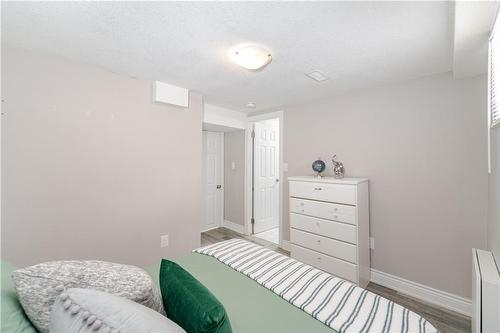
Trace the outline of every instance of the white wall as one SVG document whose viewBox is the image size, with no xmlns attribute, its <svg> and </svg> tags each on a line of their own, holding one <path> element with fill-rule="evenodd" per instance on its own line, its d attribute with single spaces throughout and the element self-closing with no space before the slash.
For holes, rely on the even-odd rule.
<svg viewBox="0 0 500 333">
<path fill-rule="evenodd" d="M 199 94 L 191 94 L 188 110 L 152 103 L 150 82 L 117 75 L 98 68 L 39 54 L 9 48 L 2 45 L 2 95 L 3 101 L 2 146 L 2 258 L 21 265 L 56 259 L 97 259 L 141 265 L 157 263 L 160 258 L 178 256 L 200 245 L 201 179 L 201 136 L 203 101 Z M 160 249 L 160 237 L 163 233 L 170 235 L 170 247 Z"/>
<path fill-rule="evenodd" d="M 348 176 L 368 177 L 370 181 L 370 231 L 375 240 L 375 249 L 371 251 L 372 268 L 458 295 L 466 297 L 471 296 L 471 247 L 486 248 L 486 238 L 488 178 L 487 174 L 486 129 L 486 77 L 482 76 L 471 79 L 453 80 L 451 74 L 443 74 L 395 85 L 382 87 L 289 108 L 284 111 L 284 161 L 288 163 L 288 176 L 312 174 L 311 163 L 320 156 L 326 161 L 331 175 L 331 155 L 336 154 L 345 167 Z M 289 240 L 288 201 L 284 200 L 284 238 Z M 285 182 L 285 199 L 288 195 L 288 186 Z"/>
</svg>

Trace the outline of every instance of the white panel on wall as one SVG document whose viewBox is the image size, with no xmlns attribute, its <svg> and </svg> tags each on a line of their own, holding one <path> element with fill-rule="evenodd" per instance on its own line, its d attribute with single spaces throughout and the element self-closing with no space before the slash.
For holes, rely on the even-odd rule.
<svg viewBox="0 0 500 333">
<path fill-rule="evenodd" d="M 154 84 L 153 101 L 158 102 L 170 104 L 187 108 L 189 105 L 189 91 L 188 89 L 172 85 L 159 81 L 155 81 Z"/>
<path fill-rule="evenodd" d="M 219 106 L 208 104 L 204 104 L 204 116 L 203 121 L 204 125 L 216 125 L 222 127 L 219 129 L 211 128 L 206 130 L 213 131 L 221 131 L 228 132 L 241 129 L 246 129 L 247 123 L 247 115 L 243 112 L 239 112 L 234 110 L 228 109 Z"/>
</svg>

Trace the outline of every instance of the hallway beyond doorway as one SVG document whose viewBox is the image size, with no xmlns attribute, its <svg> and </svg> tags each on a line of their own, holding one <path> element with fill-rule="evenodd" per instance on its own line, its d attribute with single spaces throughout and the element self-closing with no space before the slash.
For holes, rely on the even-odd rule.
<svg viewBox="0 0 500 333">
<path fill-rule="evenodd" d="M 279 244 L 279 228 L 277 227 L 266 231 L 254 234 L 255 237 L 266 240 L 275 244 Z"/>
</svg>

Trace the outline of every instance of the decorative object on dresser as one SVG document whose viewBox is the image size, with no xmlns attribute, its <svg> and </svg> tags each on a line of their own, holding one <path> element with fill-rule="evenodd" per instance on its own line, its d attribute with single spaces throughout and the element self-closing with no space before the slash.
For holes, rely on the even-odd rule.
<svg viewBox="0 0 500 333">
<path fill-rule="evenodd" d="M 315 161 L 312 164 L 312 168 L 317 174 L 317 176 L 318 178 L 322 177 L 321 174 L 325 169 L 326 167 L 326 163 L 319 158 Z"/>
<path fill-rule="evenodd" d="M 332 158 L 333 167 L 334 175 L 335 178 L 344 178 L 345 173 L 345 169 L 342 163 L 338 161 L 335 161 L 336 156 L 335 154 Z"/>
<path fill-rule="evenodd" d="M 299 260 L 342 278 L 352 281 L 361 287 L 366 287 L 370 279 L 369 219 L 369 208 L 368 179 L 362 178 L 350 178 L 338 179 L 330 177 L 319 178 L 308 176 L 310 177 L 289 177 L 290 211 L 291 256 Z"/>
</svg>

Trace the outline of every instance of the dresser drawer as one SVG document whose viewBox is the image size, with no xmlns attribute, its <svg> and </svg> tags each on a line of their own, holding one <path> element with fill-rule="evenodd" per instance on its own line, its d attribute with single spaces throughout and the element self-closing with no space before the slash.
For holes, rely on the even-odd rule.
<svg viewBox="0 0 500 333">
<path fill-rule="evenodd" d="M 300 261 L 320 269 L 341 278 L 357 283 L 357 266 L 353 264 L 343 261 L 333 257 L 292 244 L 291 247 L 291 257 Z"/>
<path fill-rule="evenodd" d="M 357 231 L 356 226 L 317 218 L 293 213 L 290 213 L 290 226 L 293 228 L 312 233 L 322 236 L 336 239 L 338 240 L 355 244 L 357 243 Z"/>
<path fill-rule="evenodd" d="M 344 205 L 310 200 L 298 198 L 290 198 L 290 211 L 296 213 L 342 222 L 352 224 L 356 224 L 356 207 L 348 205 Z"/>
<path fill-rule="evenodd" d="M 291 243 L 316 251 L 341 259 L 354 263 L 357 263 L 357 250 L 355 245 L 333 239 L 320 236 L 291 228 Z"/>
<path fill-rule="evenodd" d="M 316 183 L 310 182 L 290 181 L 289 186 L 289 192 L 291 197 L 303 198 L 331 202 L 354 205 L 356 204 L 356 186 L 352 185 Z"/>
</svg>

